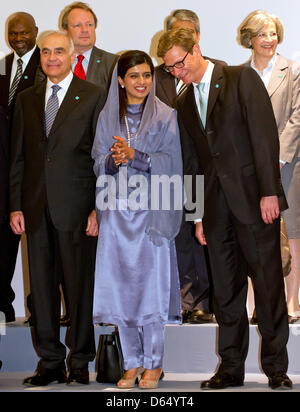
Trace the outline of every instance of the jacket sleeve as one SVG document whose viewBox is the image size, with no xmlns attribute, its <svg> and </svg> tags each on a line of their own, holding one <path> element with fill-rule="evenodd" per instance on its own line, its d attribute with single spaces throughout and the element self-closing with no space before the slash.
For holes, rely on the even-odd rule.
<svg viewBox="0 0 300 412">
<path fill-rule="evenodd" d="M 247 124 L 254 161 L 258 183 L 260 187 L 260 197 L 279 195 L 280 191 L 279 147 L 279 139 L 277 126 L 273 110 L 269 96 L 265 87 L 258 75 L 252 68 L 244 67 L 241 73 L 240 79 L 239 90 L 242 108 Z"/>
<path fill-rule="evenodd" d="M 292 96 L 291 109 L 291 115 L 286 124 L 284 128 L 280 134 L 280 160 L 290 163 L 299 152 L 300 148 L 300 66 L 298 63 L 294 63 L 290 68 L 291 74 L 291 92 Z"/>
<path fill-rule="evenodd" d="M 20 98 L 18 95 L 14 112 L 12 132 L 11 139 L 11 157 L 10 180 L 10 211 L 22 211 L 22 187 L 24 171 L 23 139 L 23 112 L 22 103 Z"/>
</svg>

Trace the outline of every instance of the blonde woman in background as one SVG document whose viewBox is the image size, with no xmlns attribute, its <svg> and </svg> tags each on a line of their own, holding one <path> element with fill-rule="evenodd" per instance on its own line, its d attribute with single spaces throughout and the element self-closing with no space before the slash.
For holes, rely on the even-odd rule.
<svg viewBox="0 0 300 412">
<path fill-rule="evenodd" d="M 280 141 L 280 165 L 282 182 L 290 208 L 282 213 L 286 227 L 292 259 L 290 274 L 285 278 L 289 319 L 289 323 L 295 323 L 300 321 L 299 300 L 300 266 L 300 143 L 300 65 L 277 54 L 277 46 L 283 41 L 284 29 L 282 24 L 278 17 L 257 9 L 246 17 L 238 29 L 238 43 L 245 48 L 252 49 L 252 57 L 244 64 L 251 67 L 259 74 L 269 93 L 277 123 Z"/>
</svg>

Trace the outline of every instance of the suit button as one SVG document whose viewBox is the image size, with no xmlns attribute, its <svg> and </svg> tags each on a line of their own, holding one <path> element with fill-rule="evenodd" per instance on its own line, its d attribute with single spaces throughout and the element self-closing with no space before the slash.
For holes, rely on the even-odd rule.
<svg viewBox="0 0 300 412">
<path fill-rule="evenodd" d="M 49 157 L 47 157 L 47 162 L 51 162 L 51 158 Z"/>
</svg>

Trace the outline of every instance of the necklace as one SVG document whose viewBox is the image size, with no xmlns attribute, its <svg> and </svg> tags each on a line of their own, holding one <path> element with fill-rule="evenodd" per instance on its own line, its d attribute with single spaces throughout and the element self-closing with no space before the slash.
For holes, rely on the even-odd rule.
<svg viewBox="0 0 300 412">
<path fill-rule="evenodd" d="M 132 135 L 131 135 L 128 122 L 127 115 L 125 115 L 124 120 L 125 118 L 125 122 L 127 133 L 127 142 L 129 149 L 131 146 L 131 139 Z M 138 136 L 138 130 L 137 132 L 134 136 L 134 140 L 136 143 L 136 140 Z"/>
</svg>

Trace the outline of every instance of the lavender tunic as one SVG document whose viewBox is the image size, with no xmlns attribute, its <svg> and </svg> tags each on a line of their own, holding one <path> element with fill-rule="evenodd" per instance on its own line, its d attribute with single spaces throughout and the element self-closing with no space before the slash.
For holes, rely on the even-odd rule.
<svg viewBox="0 0 300 412">
<path fill-rule="evenodd" d="M 180 289 L 175 244 L 175 240 L 161 239 L 162 245 L 157 247 L 146 233 L 149 210 L 132 211 L 127 206 L 126 210 L 104 211 L 101 215 L 97 252 L 94 298 L 94 322 L 111 323 L 120 326 L 135 327 L 157 322 L 164 324 L 169 323 L 181 323 Z M 135 174 L 143 174 L 149 178 L 151 171 L 151 156 L 137 150 L 134 161 L 127 166 L 128 176 Z M 131 142 L 131 147 L 135 148 L 135 141 L 134 136 L 138 128 L 142 108 L 138 105 L 128 106 L 128 120 L 132 137 Z M 118 170 L 108 153 L 106 160 L 106 173 L 114 175 Z M 127 199 L 117 199 L 117 205 L 127 205 Z M 126 126 L 121 124 L 121 129 L 123 136 L 127 136 Z M 169 132 L 176 130 L 174 123 Z M 173 116 L 171 122 L 176 122 L 176 116 Z"/>
</svg>

